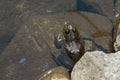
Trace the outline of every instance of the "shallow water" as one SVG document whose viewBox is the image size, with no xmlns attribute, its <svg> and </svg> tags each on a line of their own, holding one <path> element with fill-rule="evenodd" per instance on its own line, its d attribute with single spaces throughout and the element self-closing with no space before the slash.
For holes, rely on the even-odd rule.
<svg viewBox="0 0 120 80">
<path fill-rule="evenodd" d="M 38 53 L 39 51 L 34 53 L 34 51 L 30 53 L 30 50 L 28 53 L 26 50 L 30 49 L 28 48 L 20 50 L 18 49 L 18 52 L 20 51 L 24 53 L 18 53 L 17 54 L 17 51 L 13 51 L 12 55 L 8 54 L 3 55 L 5 50 L 6 50 L 7 46 L 9 46 L 14 39 L 14 38 L 28 17 L 32 16 L 41 15 L 46 15 L 55 14 L 64 11 L 73 10 L 89 12 L 94 14 L 98 14 L 107 17 L 113 25 L 110 27 L 113 27 L 114 23 L 114 17 L 115 15 L 118 11 L 117 7 L 118 0 L 110 0 L 105 2 L 100 0 L 90 0 L 92 1 L 86 0 L 65 0 L 66 1 L 62 0 L 36 0 L 38 1 L 32 0 L 19 0 L 21 1 L 15 0 L 10 1 L 6 0 L 2 0 L 0 4 L 0 57 L 4 57 L 0 59 L 1 65 L 0 63 L 0 68 L 1 66 L 0 73 L 2 70 L 3 74 L 0 74 L 0 79 L 7 80 L 12 80 L 14 79 L 14 76 L 9 74 L 7 78 L 6 76 L 7 72 L 5 72 L 7 66 L 12 65 L 12 67 L 8 73 L 12 72 L 18 72 L 14 70 L 24 71 L 26 65 L 29 68 L 26 70 L 26 74 L 29 73 L 29 69 L 33 69 L 35 65 L 37 67 L 39 66 L 45 68 L 42 70 L 48 70 L 51 65 L 47 59 L 47 57 L 51 57 L 49 56 L 45 57 L 45 59 L 41 59 L 41 60 L 45 60 L 40 63 L 44 65 L 42 65 L 38 64 L 40 59 L 39 58 L 41 58 Z M 27 77 L 31 76 L 32 78 L 33 79 L 35 79 L 36 76 L 32 76 L 34 74 L 30 74 L 26 76 L 25 77 Z M 18 66 L 16 67 L 14 64 L 10 64 L 11 62 L 13 63 L 15 62 Z M 37 73 L 42 74 L 38 72 L 36 68 L 36 73 L 35 75 L 37 75 Z M 17 74 L 19 75 L 22 76 L 22 72 L 21 72 Z M 58 66 L 54 64 L 53 63 L 52 68 L 56 66 Z M 31 60 L 37 60 L 37 62 L 36 63 L 33 61 Z M 30 62 L 34 62 L 34 64 L 32 65 L 32 63 Z M 27 55 L 26 57 L 26 54 L 29 54 L 29 56 Z M 7 59 L 2 59 L 5 57 Z M 26 64 L 28 63 L 31 64 L 31 65 Z M 21 44 L 20 47 L 23 47 Z M 10 79 L 9 78 L 9 77 L 13 77 Z M 31 43 L 29 42 L 29 44 L 33 44 Z M 31 68 L 30 66 L 34 66 Z M 29 28 L 29 26 L 26 27 Z M 12 50 L 11 48 L 10 52 Z M 51 60 L 50 60 L 51 62 L 53 61 Z M 47 55 L 42 55 L 45 56 Z M 91 28 L 93 28 L 92 26 Z M 23 33 L 22 35 L 24 35 Z M 28 47 L 30 47 L 29 45 Z M 20 55 L 22 54 L 22 56 Z M 36 58 L 37 56 L 38 58 Z M 1 61 L 5 61 L 3 62 Z M 16 69 L 17 67 L 18 69 Z M 106 52 L 106 49 L 105 50 Z M 6 52 L 7 54 L 7 51 Z M 10 60 L 12 61 L 9 61 Z M 39 71 L 39 68 L 38 69 Z M 23 77 L 24 78 L 24 75 Z M 28 78 L 25 78 L 26 79 Z"/>
<path fill-rule="evenodd" d="M 98 4 L 97 1 L 92 0 L 91 2 L 90 2 L 86 0 L 78 0 L 74 1 L 74 4 L 75 5 L 71 5 L 71 4 L 73 1 L 65 1 L 65 3 L 63 3 L 64 1 L 63 2 L 58 0 L 53 0 L 52 2 L 48 0 L 44 1 L 38 0 L 37 1 L 29 0 L 30 1 L 24 0 L 19 1 L 15 0 L 9 1 L 5 0 L 7 1 L 2 1 L 0 4 L 0 16 L 1 14 L 0 20 L 1 18 L 0 25 L 0 41 L 1 39 L 0 44 L 1 44 L 0 47 L 0 53 L 11 40 L 19 28 L 21 23 L 23 22 L 21 22 L 24 18 L 24 17 L 28 16 L 32 14 L 32 15 L 35 14 L 33 15 L 42 14 L 53 14 L 57 12 L 59 12 L 65 10 L 74 9 L 80 11 L 78 10 L 82 11 L 89 12 L 102 15 L 104 16 L 108 16 L 105 14 L 108 12 L 103 12 L 102 7 L 101 9 L 101 5 Z M 110 8 L 114 9 L 113 14 L 112 16 L 114 17 L 117 12 L 116 10 L 116 6 L 117 0 L 113 0 L 111 4 L 112 5 Z M 21 21 L 21 15 L 23 19 Z M 107 5 L 103 3 L 102 5 Z M 114 22 L 114 20 L 111 21 Z M 76 1 L 76 6 L 75 4 Z M 64 6 L 59 6 L 62 5 Z M 9 37 L 4 37 L 7 36 Z M 108 9 L 109 11 L 109 8 Z M 16 22 L 17 21 L 19 22 Z"/>
</svg>

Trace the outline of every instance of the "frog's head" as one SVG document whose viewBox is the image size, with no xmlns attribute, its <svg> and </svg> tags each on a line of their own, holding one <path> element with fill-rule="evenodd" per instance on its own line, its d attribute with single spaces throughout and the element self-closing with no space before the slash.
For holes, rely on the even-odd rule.
<svg viewBox="0 0 120 80">
<path fill-rule="evenodd" d="M 65 21 L 65 25 L 63 29 L 63 34 L 66 42 L 77 41 L 75 40 L 80 40 L 80 36 L 79 32 L 76 27 L 72 24 L 70 23 L 66 23 Z"/>
</svg>

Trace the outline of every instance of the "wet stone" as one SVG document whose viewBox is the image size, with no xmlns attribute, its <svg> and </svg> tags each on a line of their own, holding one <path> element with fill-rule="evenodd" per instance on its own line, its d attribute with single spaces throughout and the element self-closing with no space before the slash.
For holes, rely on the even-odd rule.
<svg viewBox="0 0 120 80">
<path fill-rule="evenodd" d="M 26 62 L 26 58 L 21 58 L 19 61 L 20 64 L 22 64 Z"/>
<path fill-rule="evenodd" d="M 44 73 L 42 77 L 37 80 L 70 80 L 70 78 L 69 74 L 66 70 L 65 68 L 61 67 L 58 67 L 54 68 Z"/>
</svg>

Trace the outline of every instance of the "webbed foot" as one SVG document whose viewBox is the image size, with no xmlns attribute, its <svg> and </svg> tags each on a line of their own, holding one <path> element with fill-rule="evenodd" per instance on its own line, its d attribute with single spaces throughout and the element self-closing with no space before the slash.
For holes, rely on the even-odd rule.
<svg viewBox="0 0 120 80">
<path fill-rule="evenodd" d="M 63 40 L 61 39 L 57 39 L 61 36 L 59 34 L 57 38 L 56 34 L 54 34 L 54 44 L 56 48 L 60 49 L 61 48 L 63 44 Z"/>
<path fill-rule="evenodd" d="M 50 53 L 52 57 L 52 58 L 56 63 L 58 66 L 63 66 L 64 67 L 69 71 L 71 71 L 74 65 L 72 60 L 65 54 L 63 53 L 56 57 L 53 53 Z"/>
</svg>

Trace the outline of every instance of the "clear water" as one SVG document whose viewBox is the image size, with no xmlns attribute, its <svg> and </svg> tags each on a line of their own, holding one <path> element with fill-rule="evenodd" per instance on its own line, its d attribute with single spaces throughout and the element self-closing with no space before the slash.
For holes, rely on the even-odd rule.
<svg viewBox="0 0 120 80">
<path fill-rule="evenodd" d="M 114 26 L 114 17 L 118 11 L 118 5 L 119 7 L 118 1 L 120 4 L 120 1 L 116 0 L 110 0 L 106 1 L 102 0 L 91 0 L 93 1 L 85 0 L 65 0 L 30 0 L 11 0 L 13 1 L 6 0 L 2 0 L 0 3 L 0 58 L 3 57 L 3 56 L 4 52 L 11 42 L 14 38 L 21 27 L 22 24 L 24 24 L 24 18 L 25 20 L 27 16 L 28 17 L 32 15 L 46 15 L 55 14 L 64 11 L 71 10 L 75 10 L 89 12 L 95 14 L 101 15 L 107 17 L 111 22 Z M 24 65 L 24 63 L 31 62 L 33 62 L 28 60 L 30 58 L 26 58 L 18 57 L 17 53 L 13 53 L 16 55 L 12 56 L 8 56 L 5 54 L 4 56 L 7 56 L 7 58 L 8 59 L 0 59 L 0 68 L 0 72 L 4 72 L 0 74 L 0 80 L 14 80 L 14 76 L 12 75 L 11 75 L 7 77 L 6 74 L 7 74 L 6 70 L 10 64 L 11 60 L 10 62 L 9 59 L 13 59 L 13 63 L 15 59 L 16 60 L 18 61 L 17 65 L 22 65 L 22 68 L 17 69 L 20 71 L 19 69 L 25 68 Z M 45 60 L 45 65 L 40 65 L 42 66 L 46 66 L 43 68 L 48 69 L 49 65 Z M 31 78 L 31 79 L 28 78 L 30 80 L 35 78 L 36 77 L 31 77 L 31 74 L 28 73 Z M 21 76 L 23 74 L 17 74 Z M 26 51 L 23 51 L 23 55 L 25 52 Z M 27 78 L 23 79 L 23 80 L 27 79 Z M 32 66 L 32 65 L 33 64 L 29 65 Z M 29 76 L 24 76 L 27 77 Z M 29 66 L 28 64 L 27 66 Z M 16 70 L 15 72 L 17 72 Z M 27 74 L 27 71 L 26 72 Z"/>
</svg>

